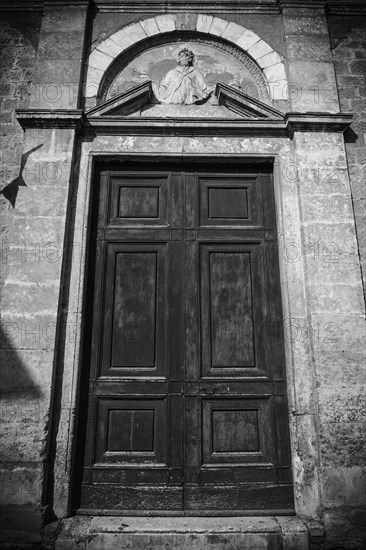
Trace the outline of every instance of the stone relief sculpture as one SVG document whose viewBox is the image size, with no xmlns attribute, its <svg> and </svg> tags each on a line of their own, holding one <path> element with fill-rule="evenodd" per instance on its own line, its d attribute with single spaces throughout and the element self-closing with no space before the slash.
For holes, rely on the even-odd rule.
<svg viewBox="0 0 366 550">
<path fill-rule="evenodd" d="M 203 75 L 198 69 L 193 66 L 194 60 L 194 56 L 193 52 L 185 48 L 178 53 L 178 66 L 168 72 L 164 78 L 159 82 L 152 81 L 152 87 L 154 95 L 159 102 L 165 104 L 192 104 L 203 101 L 209 98 L 212 93 L 212 89 L 206 83 Z"/>
<path fill-rule="evenodd" d="M 240 52 L 231 46 L 216 42 L 212 37 L 208 39 L 193 40 L 182 42 L 165 43 L 145 50 L 132 59 L 127 56 L 122 56 L 109 73 L 104 83 L 104 89 L 101 95 L 101 100 L 107 100 L 114 96 L 137 86 L 147 80 L 151 81 L 154 94 L 153 104 L 189 105 L 211 103 L 210 92 L 214 90 L 218 81 L 233 87 L 248 95 L 268 103 L 269 99 L 268 90 L 263 74 L 253 61 L 244 52 Z"/>
</svg>

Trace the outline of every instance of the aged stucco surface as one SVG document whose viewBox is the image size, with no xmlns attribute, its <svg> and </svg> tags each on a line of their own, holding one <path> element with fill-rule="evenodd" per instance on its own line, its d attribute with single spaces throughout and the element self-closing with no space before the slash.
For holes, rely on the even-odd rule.
<svg viewBox="0 0 366 550">
<path fill-rule="evenodd" d="M 3 157 L 1 206 L 3 210 L 2 259 L 2 351 L 4 359 L 1 365 L 2 503 L 7 509 L 7 529 L 18 528 L 22 516 L 24 530 L 40 541 L 41 510 L 47 509 L 62 518 L 69 513 L 75 414 L 77 397 L 89 198 L 93 164 L 101 155 L 150 154 L 156 155 L 259 156 L 273 157 L 289 396 L 296 511 L 301 517 L 322 520 L 328 533 L 323 547 L 362 548 L 363 540 L 361 515 L 365 505 L 364 459 L 362 455 L 365 420 L 364 397 L 364 301 L 360 265 L 364 253 L 365 111 L 365 39 L 360 20 L 343 15 L 326 18 L 322 5 L 315 9 L 283 7 L 280 14 L 257 14 L 186 15 L 98 12 L 87 20 L 85 6 L 61 8 L 47 7 L 44 13 L 14 12 L 2 27 L 2 55 L 7 61 L 1 88 Z M 15 118 L 14 108 L 59 109 L 83 107 L 79 86 L 84 73 L 86 104 L 92 106 L 103 74 L 123 48 L 158 32 L 196 29 L 199 24 L 202 32 L 231 39 L 251 55 L 269 82 L 282 84 L 270 87 L 274 103 L 287 111 L 357 112 L 349 135 L 329 132 L 296 132 L 293 138 L 255 137 L 102 135 L 77 139 L 73 128 L 35 128 L 22 131 Z M 22 153 L 28 153 L 19 189 L 6 188 L 19 174 Z"/>
</svg>

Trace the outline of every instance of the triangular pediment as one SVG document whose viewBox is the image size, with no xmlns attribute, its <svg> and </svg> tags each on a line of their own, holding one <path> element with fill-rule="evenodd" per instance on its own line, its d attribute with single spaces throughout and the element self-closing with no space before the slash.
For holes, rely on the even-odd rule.
<svg viewBox="0 0 366 550">
<path fill-rule="evenodd" d="M 219 82 L 216 86 L 213 99 L 203 105 L 159 105 L 154 98 L 151 81 L 145 82 L 117 95 L 90 109 L 86 112 L 87 116 L 95 116 L 122 117 L 138 115 L 169 118 L 170 115 L 174 117 L 201 117 L 214 118 L 231 117 L 255 120 L 283 120 L 284 116 L 281 112 L 233 87 Z"/>
<path fill-rule="evenodd" d="M 215 93 L 219 103 L 244 118 L 251 119 L 283 120 L 284 116 L 281 112 L 258 100 L 242 92 L 236 88 L 230 86 L 219 82 L 216 86 Z"/>
<path fill-rule="evenodd" d="M 114 96 L 108 100 L 90 109 L 86 113 L 87 116 L 127 116 L 141 109 L 146 104 L 151 102 L 153 95 L 151 81 L 147 81 L 126 91 Z"/>
</svg>

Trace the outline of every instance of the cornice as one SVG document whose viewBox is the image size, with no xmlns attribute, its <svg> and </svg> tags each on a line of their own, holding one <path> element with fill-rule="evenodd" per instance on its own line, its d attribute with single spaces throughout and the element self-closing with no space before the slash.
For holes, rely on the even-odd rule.
<svg viewBox="0 0 366 550">
<path fill-rule="evenodd" d="M 80 129 L 83 124 L 83 118 L 84 112 L 80 109 L 75 109 L 71 110 L 65 109 L 53 110 L 19 109 L 15 111 L 17 119 L 23 129 L 36 128 L 73 128 Z"/>
<path fill-rule="evenodd" d="M 46 8 L 58 7 L 85 6 L 92 5 L 99 12 L 150 13 L 205 13 L 209 14 L 226 13 L 246 13 L 269 14 L 280 14 L 283 8 L 307 8 L 325 10 L 330 14 L 343 15 L 366 15 L 366 3 L 362 0 L 243 0 L 239 2 L 235 0 L 193 0 L 189 2 L 182 0 L 140 0 L 22 0 L 0 0 L 0 12 L 15 11 L 42 11 Z"/>
<path fill-rule="evenodd" d="M 261 120 L 247 119 L 174 118 L 160 118 L 87 115 L 81 110 L 16 110 L 17 118 L 23 129 L 36 128 L 73 128 L 85 134 L 104 135 L 157 135 L 200 136 L 244 136 L 285 137 L 292 138 L 295 132 L 344 132 L 350 125 L 352 118 L 352 114 L 304 113 L 287 113 L 283 119 L 265 119 Z"/>
</svg>

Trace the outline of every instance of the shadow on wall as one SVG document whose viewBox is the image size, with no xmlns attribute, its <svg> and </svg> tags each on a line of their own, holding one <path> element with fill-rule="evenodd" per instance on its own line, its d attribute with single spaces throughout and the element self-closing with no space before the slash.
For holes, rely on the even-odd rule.
<svg viewBox="0 0 366 550">
<path fill-rule="evenodd" d="M 13 396 L 18 396 L 38 398 L 44 394 L 40 389 L 37 383 L 30 374 L 27 367 L 17 350 L 13 349 L 10 339 L 5 333 L 4 329 L 0 326 L 1 357 L 0 364 L 0 397 Z M 38 353 L 31 349 L 31 354 L 39 360 Z M 27 356 L 27 350 L 24 350 L 24 355 Z"/>
<path fill-rule="evenodd" d="M 4 187 L 0 192 L 9 202 L 15 208 L 19 187 L 23 186 L 27 187 L 23 177 L 23 172 L 29 156 L 35 151 L 43 146 L 43 144 L 40 144 L 32 149 L 23 154 L 22 153 L 19 175 L 13 180 Z"/>
</svg>

